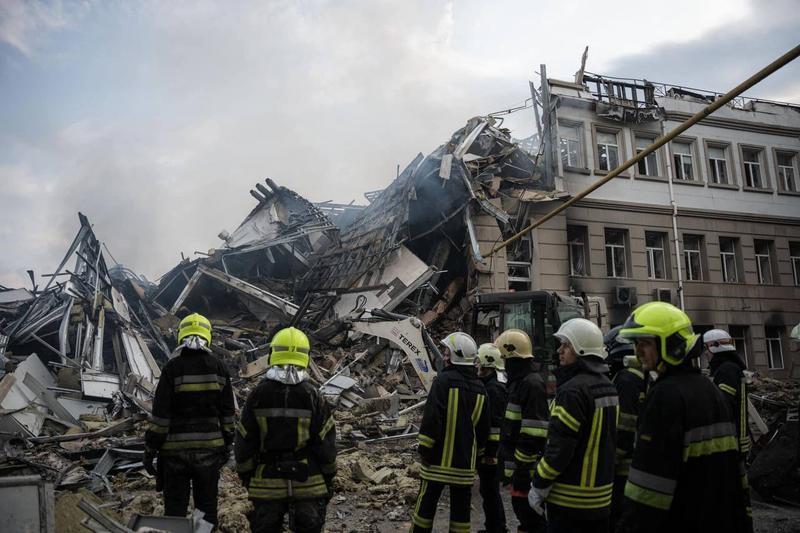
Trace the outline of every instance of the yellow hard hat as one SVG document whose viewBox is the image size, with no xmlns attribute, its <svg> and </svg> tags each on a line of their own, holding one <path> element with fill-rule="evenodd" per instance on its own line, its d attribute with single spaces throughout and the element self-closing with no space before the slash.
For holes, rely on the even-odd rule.
<svg viewBox="0 0 800 533">
<path fill-rule="evenodd" d="M 201 337 L 210 345 L 212 337 L 212 329 L 211 324 L 207 318 L 197 313 L 193 313 L 182 319 L 179 326 L 178 339 L 179 344 L 186 336 L 195 335 Z"/>
<path fill-rule="evenodd" d="M 270 365 L 280 365 L 291 364 L 306 368 L 309 362 L 310 343 L 308 337 L 299 329 L 292 327 L 279 330 L 272 339 L 270 343 L 271 348 Z"/>
<path fill-rule="evenodd" d="M 504 358 L 532 358 L 532 343 L 527 333 L 519 329 L 508 329 L 497 338 L 494 343 L 499 349 Z"/>
<path fill-rule="evenodd" d="M 629 342 L 634 342 L 636 338 L 655 338 L 659 345 L 659 354 L 662 360 L 669 365 L 676 366 L 681 364 L 699 338 L 693 331 L 691 320 L 685 312 L 667 302 L 655 301 L 638 306 L 619 330 L 618 339 Z"/>
<path fill-rule="evenodd" d="M 484 368 L 495 368 L 500 370 L 504 370 L 504 361 L 500 350 L 493 343 L 485 343 L 480 345 L 477 356 L 480 366 Z"/>
</svg>

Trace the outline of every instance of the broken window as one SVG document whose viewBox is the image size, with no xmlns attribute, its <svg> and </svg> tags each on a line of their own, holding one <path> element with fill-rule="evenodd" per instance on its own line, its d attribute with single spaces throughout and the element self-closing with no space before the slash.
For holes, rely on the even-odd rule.
<svg viewBox="0 0 800 533">
<path fill-rule="evenodd" d="M 567 226 L 567 235 L 569 247 L 570 266 L 571 276 L 588 276 L 588 260 L 589 254 L 588 249 L 587 226 Z"/>
<path fill-rule="evenodd" d="M 672 148 L 675 168 L 674 173 L 675 178 L 681 180 L 695 180 L 693 160 L 693 147 L 691 142 L 683 141 L 676 141 L 672 143 Z"/>
<path fill-rule="evenodd" d="M 776 152 L 777 162 L 778 180 L 781 190 L 791 192 L 797 192 L 798 190 L 796 179 L 796 154 L 789 152 Z"/>
<path fill-rule="evenodd" d="M 609 277 L 627 277 L 626 245 L 627 237 L 627 230 L 606 228 L 605 233 L 605 243 L 607 276 Z"/>
<path fill-rule="evenodd" d="M 605 131 L 597 131 L 597 142 L 598 164 L 599 170 L 606 171 L 614 170 L 619 164 L 619 146 L 617 133 Z"/>
<path fill-rule="evenodd" d="M 782 342 L 781 327 L 775 326 L 765 326 L 765 338 L 768 355 L 768 363 L 770 369 L 783 369 L 784 367 L 782 351 Z"/>
<path fill-rule="evenodd" d="M 729 184 L 726 153 L 728 149 L 723 145 L 708 145 L 708 155 L 710 178 L 710 182 L 716 184 Z"/>
<path fill-rule="evenodd" d="M 754 240 L 755 257 L 756 261 L 758 280 L 760 284 L 772 284 L 773 282 L 772 278 L 771 259 L 770 249 L 772 245 L 771 241 L 759 240 Z"/>
<path fill-rule="evenodd" d="M 730 283 L 738 283 L 737 268 L 737 257 L 738 239 L 724 237 L 720 237 L 719 240 L 722 269 L 722 274 L 723 282 Z"/>
<path fill-rule="evenodd" d="M 736 352 L 741 361 L 745 363 L 746 367 L 748 366 L 748 351 L 747 347 L 748 333 L 748 326 L 729 325 L 728 331 L 733 341 Z"/>
<path fill-rule="evenodd" d="M 638 174 L 644 176 L 658 176 L 659 173 L 658 168 L 657 152 L 652 152 L 638 162 Z M 654 137 L 636 135 L 635 141 L 636 145 L 636 153 L 637 155 L 643 151 L 654 142 Z"/>
<path fill-rule="evenodd" d="M 794 285 L 796 286 L 800 286 L 800 242 L 789 242 L 790 258 L 792 269 Z"/>
<path fill-rule="evenodd" d="M 647 261 L 647 270 L 649 279 L 666 279 L 666 267 L 665 250 L 666 234 L 657 232 L 645 232 L 645 245 Z"/>
<path fill-rule="evenodd" d="M 686 279 L 692 281 L 698 281 L 702 280 L 702 251 L 703 237 L 698 235 L 684 235 L 683 240 L 684 262 L 686 275 Z"/>
<path fill-rule="evenodd" d="M 745 186 L 753 188 L 765 188 L 766 186 L 763 176 L 761 156 L 762 156 L 762 150 L 750 148 L 743 148 L 742 152 L 745 180 Z"/>
<path fill-rule="evenodd" d="M 582 129 L 579 125 L 571 124 L 563 124 L 559 123 L 560 145 L 560 149 L 562 164 L 563 168 L 570 167 L 574 167 L 578 168 L 584 166 L 582 162 Z"/>
</svg>

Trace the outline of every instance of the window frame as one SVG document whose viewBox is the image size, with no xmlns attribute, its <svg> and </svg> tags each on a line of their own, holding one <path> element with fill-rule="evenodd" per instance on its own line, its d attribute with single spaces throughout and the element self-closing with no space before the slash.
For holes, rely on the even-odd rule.
<svg viewBox="0 0 800 533">
<path fill-rule="evenodd" d="M 749 356 L 750 350 L 748 349 L 749 339 L 749 325 L 728 324 L 728 331 L 734 343 L 734 347 L 737 347 L 737 352 L 744 363 L 746 368 L 750 368 L 749 361 Z M 739 340 L 741 340 L 741 344 L 742 354 L 739 353 Z M 741 332 L 741 336 L 737 335 Z"/>
<path fill-rule="evenodd" d="M 772 251 L 774 247 L 774 242 L 769 240 L 761 239 L 754 239 L 754 255 L 756 266 L 757 279 L 759 284 L 764 285 L 771 285 L 775 284 L 774 271 L 772 263 L 774 255 Z M 765 281 L 762 263 L 764 259 L 768 270 L 769 280 Z M 758 249 L 760 245 L 766 246 L 766 253 L 759 253 Z"/>
<path fill-rule="evenodd" d="M 684 271 L 686 274 L 686 281 L 704 281 L 703 264 L 704 266 L 703 255 L 703 247 L 705 239 L 703 235 L 691 234 L 682 234 L 682 243 L 681 247 L 684 253 Z M 699 273 L 699 278 L 689 278 L 689 272 L 693 270 L 689 268 L 690 263 L 689 258 L 690 254 L 696 254 L 697 254 Z M 686 237 L 697 238 L 698 245 L 697 250 L 691 249 L 686 246 Z"/>
<path fill-rule="evenodd" d="M 767 358 L 768 368 L 771 370 L 785 370 L 785 363 L 782 351 L 782 326 L 768 326 L 764 325 L 764 335 L 767 354 Z M 780 357 L 781 366 L 774 366 L 773 341 L 777 341 L 778 354 Z M 770 330 L 774 330 L 777 336 L 770 336 Z"/>
<path fill-rule="evenodd" d="M 773 147 L 773 159 L 775 164 L 777 189 L 779 193 L 796 194 L 800 195 L 800 172 L 799 155 L 796 150 L 777 148 Z M 781 176 L 781 168 L 791 168 L 793 175 L 792 181 L 794 186 L 793 190 L 786 188 L 784 181 Z M 782 154 L 790 155 L 792 164 L 788 167 L 784 165 L 780 165 L 778 158 Z"/>
<path fill-rule="evenodd" d="M 626 159 L 625 141 L 622 128 L 602 124 L 592 123 L 592 135 L 594 163 L 594 174 L 601 175 L 607 174 L 616 167 L 612 167 L 607 170 L 601 169 L 600 164 L 599 139 L 599 133 L 615 135 L 617 143 L 617 166 Z M 629 171 L 625 171 L 618 176 L 622 177 L 629 177 Z"/>
<path fill-rule="evenodd" d="M 588 226 L 577 224 L 567 224 L 567 234 L 568 256 L 570 267 L 570 276 L 582 277 L 586 277 L 590 276 L 590 252 L 588 244 L 589 237 Z M 573 246 L 579 246 L 583 255 L 584 267 L 584 273 L 576 273 L 573 269 Z M 581 244 L 570 239 L 570 228 L 578 228 L 580 235 L 578 236 L 584 240 Z"/>
<path fill-rule="evenodd" d="M 667 256 L 669 251 L 668 234 L 663 232 L 653 231 L 645 231 L 645 249 L 646 259 L 647 279 L 654 280 L 664 280 L 669 279 L 668 269 L 669 267 Z M 661 250 L 661 262 L 663 277 L 657 277 L 655 274 L 655 250 Z M 648 234 L 655 235 L 661 242 L 661 248 L 647 245 Z"/>
<path fill-rule="evenodd" d="M 738 181 L 734 171 L 734 166 L 732 162 L 731 146 L 731 142 L 720 141 L 712 139 L 704 139 L 705 158 L 707 169 L 707 182 L 709 186 L 728 188 L 738 188 Z M 721 149 L 723 152 L 724 159 L 713 158 L 713 161 L 723 161 L 726 167 L 727 183 L 716 182 L 712 181 L 716 167 L 712 162 L 712 158 L 710 153 L 711 149 Z"/>
<path fill-rule="evenodd" d="M 675 183 L 684 183 L 703 184 L 702 165 L 697 165 L 700 160 L 698 148 L 698 139 L 694 137 L 679 136 L 669 142 L 669 151 L 672 163 L 672 178 Z M 681 162 L 684 154 L 679 154 L 674 151 L 674 145 L 677 144 L 688 144 L 692 165 L 693 177 L 690 179 L 679 177 L 679 167 L 675 164 L 676 156 L 681 156 Z M 680 175 L 683 175 L 683 163 L 680 166 Z"/>
<path fill-rule="evenodd" d="M 660 148 L 651 153 L 646 158 L 634 165 L 633 169 L 636 177 L 647 178 L 662 178 L 663 180 L 664 175 L 662 172 L 663 165 L 661 160 L 662 158 L 661 154 L 662 150 Z M 637 143 L 638 138 L 646 138 L 651 144 L 659 137 L 658 133 L 639 130 L 631 130 L 631 132 L 633 143 L 632 147 L 634 156 L 639 154 Z M 642 174 L 639 170 L 639 164 L 646 161 L 652 155 L 655 159 L 655 174 Z"/>
<path fill-rule="evenodd" d="M 744 189 L 754 191 L 772 191 L 766 156 L 766 147 L 747 144 L 739 144 L 739 153 L 741 162 L 742 176 L 742 184 Z M 745 161 L 745 151 L 755 151 L 758 155 L 758 159 L 759 171 L 761 174 L 760 178 L 763 183 L 761 187 L 752 186 L 748 184 L 747 180 L 748 174 L 748 166 L 755 163 Z"/>
<path fill-rule="evenodd" d="M 629 247 L 629 235 L 627 229 L 610 227 L 604 227 L 604 246 L 606 265 L 606 277 L 613 278 L 629 278 L 628 274 L 629 264 L 627 256 Z M 622 239 L 622 244 L 609 244 L 609 231 L 616 232 L 620 232 Z M 616 269 L 616 253 L 621 249 L 624 271 L 620 276 Z M 611 249 L 612 261 L 610 265 L 608 259 L 609 253 L 609 249 Z M 611 267 L 611 274 L 609 274 L 609 267 Z"/>
<path fill-rule="evenodd" d="M 800 241 L 789 241 L 788 244 L 789 254 L 789 258 L 792 269 L 793 278 L 793 282 L 794 286 L 800 286 Z M 797 255 L 792 254 L 792 248 L 794 244 L 796 246 L 795 250 Z"/>
<path fill-rule="evenodd" d="M 733 284 L 740 283 L 739 276 L 738 260 L 740 246 L 736 237 L 719 236 L 718 239 L 719 248 L 721 263 L 722 282 L 728 284 Z M 727 274 L 726 276 L 727 270 L 725 259 L 725 255 L 731 255 L 733 258 L 734 276 L 734 280 L 729 280 Z M 722 241 L 723 239 L 732 243 L 733 247 L 733 252 L 724 252 L 722 248 Z"/>
<path fill-rule="evenodd" d="M 559 119 L 558 122 L 559 133 L 558 140 L 559 160 L 563 170 L 572 169 L 586 170 L 588 167 L 585 148 L 586 141 L 585 130 L 585 126 L 584 122 L 563 119 Z M 576 128 L 578 133 L 578 151 L 579 165 L 565 165 L 561 153 L 561 144 L 562 140 L 561 131 L 561 127 Z"/>
</svg>

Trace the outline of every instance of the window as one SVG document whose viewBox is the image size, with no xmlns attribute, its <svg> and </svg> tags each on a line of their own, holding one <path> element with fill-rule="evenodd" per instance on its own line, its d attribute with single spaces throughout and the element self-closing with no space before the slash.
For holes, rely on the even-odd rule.
<svg viewBox="0 0 800 533">
<path fill-rule="evenodd" d="M 696 235 L 684 235 L 683 238 L 684 265 L 685 265 L 686 279 L 692 281 L 699 281 L 703 279 L 702 272 L 702 258 L 701 253 L 703 241 L 703 237 Z"/>
<path fill-rule="evenodd" d="M 532 250 L 530 234 L 527 234 L 507 248 L 507 265 L 508 285 L 509 289 L 519 291 L 531 290 L 531 282 Z M 513 227 L 520 227 L 516 217 L 511 217 L 510 224 Z"/>
<path fill-rule="evenodd" d="M 781 327 L 771 326 L 765 326 L 765 338 L 767 350 L 769 369 L 784 369 L 781 341 Z"/>
<path fill-rule="evenodd" d="M 723 282 L 730 283 L 738 283 L 737 269 L 736 265 L 737 261 L 737 256 L 736 251 L 738 243 L 736 238 L 719 237 L 719 239 Z"/>
<path fill-rule="evenodd" d="M 733 341 L 736 352 L 743 363 L 749 368 L 748 357 L 748 351 L 747 347 L 748 339 L 748 326 L 729 325 L 728 331 Z"/>
<path fill-rule="evenodd" d="M 654 232 L 645 232 L 645 245 L 647 260 L 647 270 L 649 279 L 666 279 L 666 269 L 665 250 L 666 234 Z"/>
<path fill-rule="evenodd" d="M 772 284 L 772 274 L 770 254 L 771 242 L 762 240 L 754 240 L 755 257 L 756 261 L 758 280 L 760 284 Z"/>
<path fill-rule="evenodd" d="M 581 155 L 582 153 L 582 128 L 577 125 L 573 125 L 559 124 L 560 144 L 560 152 L 563 167 L 583 167 Z"/>
<path fill-rule="evenodd" d="M 726 150 L 727 150 L 725 146 L 717 145 L 708 145 L 707 149 L 709 164 L 710 182 L 716 184 L 729 184 Z"/>
<path fill-rule="evenodd" d="M 674 141 L 672 145 L 675 171 L 674 172 L 675 178 L 681 180 L 695 180 L 693 161 L 692 146 L 692 142 Z"/>
<path fill-rule="evenodd" d="M 638 174 L 644 176 L 658 176 L 658 162 L 656 152 L 652 152 L 643 159 L 638 162 Z M 636 135 L 635 139 L 636 153 L 637 155 L 654 142 L 654 138 Z"/>
<path fill-rule="evenodd" d="M 776 156 L 777 158 L 778 180 L 780 189 L 784 191 L 797 192 L 798 190 L 796 179 L 796 157 L 794 153 L 786 152 L 777 152 Z"/>
<path fill-rule="evenodd" d="M 599 170 L 608 171 L 612 170 L 619 165 L 619 145 L 616 133 L 597 131 L 597 140 L 598 166 Z"/>
<path fill-rule="evenodd" d="M 607 273 L 607 277 L 627 277 L 626 245 L 627 235 L 627 231 L 619 229 L 605 229 L 605 245 Z"/>
<path fill-rule="evenodd" d="M 790 257 L 791 267 L 792 265 L 793 281 L 795 286 L 800 286 L 800 242 L 789 242 Z"/>
<path fill-rule="evenodd" d="M 567 235 L 569 247 L 570 269 L 572 276 L 588 276 L 588 240 L 587 236 L 588 232 L 586 226 L 567 226 Z"/>
<path fill-rule="evenodd" d="M 744 168 L 745 186 L 753 188 L 765 188 L 766 186 L 763 174 L 762 162 L 761 161 L 762 150 L 750 148 L 742 148 L 742 156 Z"/>
</svg>

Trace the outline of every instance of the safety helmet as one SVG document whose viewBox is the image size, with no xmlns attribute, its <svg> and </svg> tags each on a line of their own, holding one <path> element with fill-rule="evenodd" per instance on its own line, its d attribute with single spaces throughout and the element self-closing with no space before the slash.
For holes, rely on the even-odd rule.
<svg viewBox="0 0 800 533">
<path fill-rule="evenodd" d="M 450 363 L 457 365 L 474 365 L 474 360 L 478 351 L 477 344 L 471 336 L 462 332 L 455 332 L 450 334 L 439 342 L 450 350 Z"/>
<path fill-rule="evenodd" d="M 195 335 L 205 340 L 210 346 L 212 337 L 212 329 L 211 324 L 207 318 L 197 313 L 193 313 L 182 319 L 179 326 L 178 337 L 178 344 L 186 337 L 191 335 Z"/>
<path fill-rule="evenodd" d="M 735 352 L 736 350 L 733 339 L 727 331 L 720 329 L 713 329 L 703 333 L 703 343 L 710 352 L 714 354 L 724 352 Z"/>
<path fill-rule="evenodd" d="M 618 338 L 619 332 L 622 328 L 622 326 L 616 326 L 610 330 L 604 337 L 604 343 L 608 354 L 608 358 L 615 361 L 622 362 L 625 356 L 633 355 L 634 351 L 633 346 L 627 342 L 621 342 Z"/>
<path fill-rule="evenodd" d="M 632 342 L 637 338 L 655 338 L 658 342 L 660 359 L 669 365 L 678 366 L 683 362 L 699 338 L 693 331 L 691 321 L 683 311 L 668 303 L 659 301 L 654 301 L 639 306 L 629 317 L 620 330 L 618 337 L 622 342 Z"/>
<path fill-rule="evenodd" d="M 507 329 L 497 338 L 494 343 L 499 349 L 504 358 L 533 358 L 532 347 L 532 343 L 527 333 L 519 329 Z"/>
<path fill-rule="evenodd" d="M 579 357 L 594 356 L 604 360 L 607 355 L 603 339 L 603 334 L 596 324 L 584 318 L 573 318 L 563 323 L 554 336 L 561 341 L 568 341 L 572 346 L 575 352 Z"/>
<path fill-rule="evenodd" d="M 480 366 L 484 368 L 495 368 L 503 371 L 505 367 L 501 352 L 493 343 L 484 343 L 479 347 L 477 356 Z"/>
<path fill-rule="evenodd" d="M 308 338 L 305 333 L 298 329 L 293 327 L 289 327 L 280 330 L 273 336 L 270 342 L 270 365 L 283 365 L 290 364 L 306 368 L 309 362 L 310 343 Z"/>
</svg>

